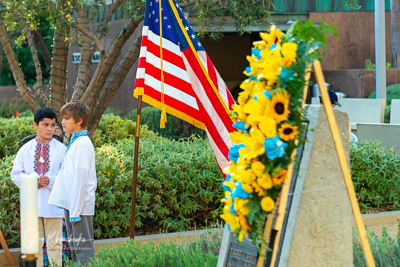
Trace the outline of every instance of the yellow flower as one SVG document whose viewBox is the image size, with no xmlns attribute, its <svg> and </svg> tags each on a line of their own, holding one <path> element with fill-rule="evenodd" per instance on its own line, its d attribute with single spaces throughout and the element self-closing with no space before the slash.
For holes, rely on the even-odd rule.
<svg viewBox="0 0 400 267">
<path fill-rule="evenodd" d="M 243 121 L 245 121 L 247 117 L 247 115 L 243 110 L 242 106 L 238 105 L 232 105 L 232 110 L 238 114 L 238 118 Z"/>
<path fill-rule="evenodd" d="M 264 211 L 269 212 L 273 211 L 275 207 L 275 204 L 273 200 L 271 199 L 273 198 L 268 197 L 264 197 L 261 201 L 261 206 Z"/>
<path fill-rule="evenodd" d="M 272 138 L 276 136 L 277 132 L 276 131 L 277 124 L 275 120 L 271 118 L 267 118 L 259 123 L 259 128 L 264 135 L 268 138 Z"/>
<path fill-rule="evenodd" d="M 245 170 L 240 172 L 238 175 L 240 175 L 242 178 L 243 183 L 251 185 L 252 181 L 253 181 L 257 178 L 256 177 L 252 170 L 251 169 L 247 169 Z"/>
<path fill-rule="evenodd" d="M 283 35 L 283 33 L 278 29 L 277 29 L 275 25 L 271 25 L 270 30 L 268 33 L 260 33 L 261 38 L 266 42 L 267 42 L 267 48 L 273 44 L 280 44 L 281 42 L 281 38 Z"/>
<path fill-rule="evenodd" d="M 224 212 L 221 216 L 221 217 L 230 227 L 232 232 L 235 233 L 237 232 L 238 228 L 240 228 L 239 219 L 237 216 L 229 212 Z"/>
<path fill-rule="evenodd" d="M 274 119 L 277 123 L 281 123 L 282 121 L 286 121 L 290 112 L 289 109 L 289 95 L 285 92 L 287 91 L 281 90 L 283 91 L 279 91 L 272 96 L 271 102 L 269 107 L 268 116 Z"/>
<path fill-rule="evenodd" d="M 250 95 L 251 94 L 247 91 L 243 91 L 239 93 L 238 100 L 239 105 L 242 106 L 245 104 L 246 104 L 247 101 Z"/>
<path fill-rule="evenodd" d="M 260 63 L 262 68 L 261 74 L 256 77 L 259 78 L 263 78 L 267 80 L 267 85 L 271 85 L 274 84 L 281 72 L 281 68 L 283 65 L 283 59 L 281 56 L 279 48 L 271 51 L 267 50 L 263 50 L 261 53 L 262 59 L 260 59 Z"/>
<path fill-rule="evenodd" d="M 251 194 L 253 191 L 253 187 L 247 184 L 243 183 L 242 186 L 243 189 L 246 193 Z"/>
<path fill-rule="evenodd" d="M 240 131 L 233 131 L 235 132 L 231 132 L 230 135 L 231 139 L 234 145 L 235 144 L 239 144 L 241 143 L 240 139 L 242 134 Z"/>
<path fill-rule="evenodd" d="M 394 150 L 395 149 L 391 148 L 390 151 L 394 152 Z"/>
<path fill-rule="evenodd" d="M 264 151 L 264 147 L 262 142 L 261 144 L 258 140 L 254 139 L 249 135 L 242 134 L 240 139 L 242 144 L 243 143 L 246 146 L 247 150 L 256 152 L 257 153 L 263 153 Z M 245 150 L 244 148 L 242 149 L 243 148 L 239 149 L 239 153 L 241 154 L 241 151 Z"/>
<path fill-rule="evenodd" d="M 240 225 L 243 230 L 247 232 L 249 230 L 251 230 L 251 228 L 246 219 L 245 215 L 239 212 L 238 211 L 238 216 Z"/>
<path fill-rule="evenodd" d="M 257 182 L 263 189 L 267 189 L 267 190 L 273 187 L 273 183 L 271 178 L 269 174 L 264 173 L 258 180 L 257 178 Z"/>
<path fill-rule="evenodd" d="M 283 183 L 287 178 L 287 170 L 285 169 L 281 169 L 276 175 L 275 173 L 272 179 L 274 184 L 275 185 L 279 185 Z"/>
<path fill-rule="evenodd" d="M 256 175 L 256 176 L 260 177 L 263 173 L 265 169 L 265 165 L 259 161 L 254 161 L 254 163 L 253 161 L 251 165 L 251 169 Z"/>
<path fill-rule="evenodd" d="M 265 140 L 265 136 L 264 135 L 257 127 L 258 126 L 253 126 L 251 130 L 250 131 L 250 136 L 258 141 L 258 142 L 263 144 Z"/>
<path fill-rule="evenodd" d="M 256 181 L 253 181 L 252 184 L 253 187 L 255 192 L 261 197 L 264 196 L 265 191 L 264 193 L 264 191 Z"/>
<path fill-rule="evenodd" d="M 238 240 L 240 242 L 244 241 L 243 240 L 244 235 L 246 237 L 248 237 L 248 234 L 246 230 L 242 228 L 242 230 L 241 228 L 239 233 Z"/>
<path fill-rule="evenodd" d="M 297 126 L 294 126 L 288 123 L 285 123 L 280 126 L 282 127 L 278 129 L 278 133 L 281 140 L 287 141 L 295 139 L 299 133 L 298 128 Z"/>
<path fill-rule="evenodd" d="M 283 56 L 283 64 L 286 65 L 290 66 L 294 63 L 296 62 L 296 58 L 297 44 L 293 43 L 286 43 L 282 45 L 282 47 L 281 52 Z"/>
<path fill-rule="evenodd" d="M 250 201 L 249 199 L 245 199 L 235 198 L 234 203 L 234 208 L 238 213 L 238 215 L 241 214 L 245 216 L 247 216 L 249 212 L 249 208 L 246 206 Z"/>
</svg>

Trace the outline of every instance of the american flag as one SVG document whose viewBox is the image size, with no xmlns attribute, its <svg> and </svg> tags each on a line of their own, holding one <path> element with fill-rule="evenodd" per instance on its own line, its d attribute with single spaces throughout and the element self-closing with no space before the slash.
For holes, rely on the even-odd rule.
<svg viewBox="0 0 400 267">
<path fill-rule="evenodd" d="M 135 85 L 135 97 L 142 93 L 144 102 L 163 110 L 202 129 L 206 130 L 209 141 L 212 147 L 218 164 L 221 170 L 229 166 L 228 153 L 232 142 L 229 133 L 235 131 L 232 125 L 232 121 L 228 114 L 231 107 L 235 102 L 224 82 L 215 68 L 176 0 L 147 0 L 143 25 L 142 42 Z M 161 67 L 163 71 L 163 91 L 161 84 Z M 160 43 L 162 48 L 162 53 L 160 53 Z M 161 32 L 162 40 L 160 40 L 160 28 Z M 161 1 L 161 17 L 160 12 L 160 1 Z M 162 65 L 160 58 L 162 54 Z"/>
</svg>

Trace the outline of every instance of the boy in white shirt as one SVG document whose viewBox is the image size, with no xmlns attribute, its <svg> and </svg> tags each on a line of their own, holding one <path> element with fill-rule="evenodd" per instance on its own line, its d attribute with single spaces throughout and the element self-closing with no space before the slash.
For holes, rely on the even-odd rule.
<svg viewBox="0 0 400 267">
<path fill-rule="evenodd" d="M 20 188 L 21 182 L 20 176 L 23 172 L 25 174 L 36 173 L 38 176 L 38 202 L 39 236 L 39 251 L 37 263 L 40 267 L 44 265 L 43 256 L 43 251 L 44 235 L 46 235 L 47 254 L 49 258 L 49 262 L 55 261 L 58 265 L 62 265 L 62 221 L 64 217 L 64 213 L 62 209 L 48 204 L 49 197 L 66 150 L 66 146 L 57 140 L 52 138 L 55 131 L 56 123 L 56 115 L 53 110 L 46 108 L 40 108 L 35 112 L 33 126 L 37 133 L 36 137 L 21 147 L 15 158 L 11 175 L 12 181 Z"/>
<path fill-rule="evenodd" d="M 77 265 L 89 263 L 91 258 L 95 257 L 95 252 L 93 244 L 94 237 L 93 230 L 93 219 L 95 204 L 95 192 L 97 185 L 97 179 L 95 165 L 95 151 L 92 143 L 90 139 L 87 135 L 87 130 L 82 130 L 87 127 L 89 116 L 89 108 L 80 101 L 72 101 L 63 106 L 60 111 L 62 118 L 62 125 L 64 132 L 73 134 L 72 136 L 51 194 L 49 200 L 49 204 L 59 207 L 64 208 L 68 240 L 71 250 L 72 259 Z"/>
</svg>

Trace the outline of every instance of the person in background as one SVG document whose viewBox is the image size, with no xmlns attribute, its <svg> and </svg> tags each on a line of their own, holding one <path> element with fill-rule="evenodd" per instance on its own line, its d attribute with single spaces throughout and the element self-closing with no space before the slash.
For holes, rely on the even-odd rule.
<svg viewBox="0 0 400 267">
<path fill-rule="evenodd" d="M 341 107 L 341 104 L 338 102 L 338 98 L 336 93 L 332 90 L 328 90 L 328 93 L 330 100 L 332 108 L 335 108 L 333 107 L 337 106 Z M 354 134 L 351 132 L 350 131 L 351 137 L 351 141 L 358 143 L 358 137 Z M 320 103 L 322 106 L 322 99 L 320 95 Z"/>
</svg>

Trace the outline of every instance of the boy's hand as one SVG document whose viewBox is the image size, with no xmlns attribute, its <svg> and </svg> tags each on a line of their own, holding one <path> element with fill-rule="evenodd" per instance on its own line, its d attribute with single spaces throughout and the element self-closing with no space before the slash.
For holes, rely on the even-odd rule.
<svg viewBox="0 0 400 267">
<path fill-rule="evenodd" d="M 39 183 L 42 187 L 48 185 L 49 183 L 49 178 L 46 176 L 41 175 L 39 178 Z"/>
<path fill-rule="evenodd" d="M 39 189 L 43 187 L 40 183 L 39 178 L 38 179 L 38 189 Z"/>
<path fill-rule="evenodd" d="M 72 224 L 76 224 L 78 222 L 69 222 Z"/>
</svg>

